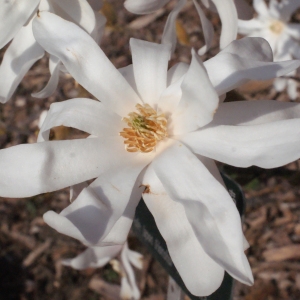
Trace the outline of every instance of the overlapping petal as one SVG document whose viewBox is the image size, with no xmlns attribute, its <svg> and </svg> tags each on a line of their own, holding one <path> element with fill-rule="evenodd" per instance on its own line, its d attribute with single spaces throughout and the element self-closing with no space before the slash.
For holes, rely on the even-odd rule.
<svg viewBox="0 0 300 300">
<path fill-rule="evenodd" d="M 0 174 L 1 180 L 0 185 L 1 195 L 4 197 L 27 197 L 42 193 L 54 191 L 66 187 L 94 178 L 126 159 L 130 160 L 131 155 L 127 152 L 124 152 L 124 147 L 119 137 L 104 137 L 100 139 L 95 138 L 79 140 L 57 141 L 53 141 L 34 144 L 25 144 L 16 146 L 6 149 L 0 151 Z M 109 153 L 106 149 L 110 149 Z"/>
<path fill-rule="evenodd" d="M 46 86 L 40 91 L 36 93 L 33 93 L 32 96 L 38 98 L 46 98 L 52 95 L 56 89 L 58 84 L 61 65 L 61 64 L 60 60 L 56 57 L 52 55 L 50 55 L 49 63 L 49 67 L 51 75 L 51 76 Z"/>
<path fill-rule="evenodd" d="M 67 69 L 78 82 L 96 97 L 108 108 L 122 116 L 126 116 L 130 112 L 134 110 L 134 106 L 141 101 L 139 97 L 121 74 L 113 65 L 96 43 L 88 34 L 76 25 L 61 18 L 53 14 L 42 11 L 33 23 L 33 29 L 36 40 L 40 43 L 45 50 L 51 54 L 56 56 L 60 59 Z"/>
<path fill-rule="evenodd" d="M 156 44 L 145 41 L 135 39 L 131 38 L 130 41 L 130 45 L 132 53 L 133 67 L 134 76 L 138 92 L 143 102 L 148 104 L 153 107 L 158 103 L 158 100 L 161 94 L 166 87 L 167 81 L 167 74 L 168 62 L 170 58 L 171 52 L 171 45 Z"/>
<path fill-rule="evenodd" d="M 91 247 L 87 249 L 82 253 L 76 257 L 71 259 L 64 259 L 62 262 L 63 265 L 72 267 L 73 268 L 79 270 L 81 270 L 89 268 L 96 268 L 103 267 L 120 252 L 122 248 L 122 245 L 113 245 L 113 246 Z"/>
<path fill-rule="evenodd" d="M 265 80 L 285 75 L 296 69 L 300 66 L 300 60 L 294 60 L 279 62 L 268 62 L 260 60 L 264 55 L 260 54 L 261 58 L 256 60 L 252 55 L 248 55 L 248 51 L 244 54 L 241 50 L 241 55 L 224 51 L 204 63 L 211 81 L 218 94 L 221 95 L 246 82 L 249 80 Z M 252 48 L 250 43 L 249 43 L 249 48 L 253 50 L 257 47 Z M 250 37 L 245 42 L 249 41 Z M 259 37 L 255 40 L 258 41 Z M 258 46 L 260 43 L 256 43 Z M 255 43 L 251 45 L 255 46 Z M 244 47 L 241 47 L 242 50 Z M 265 45 L 264 41 L 263 45 Z"/>
<path fill-rule="evenodd" d="M 178 142 L 166 150 L 152 162 L 155 172 L 160 180 L 168 195 L 175 201 L 183 205 L 187 218 L 198 240 L 206 253 L 232 276 L 245 284 L 253 284 L 253 279 L 250 267 L 246 257 L 244 253 L 243 236 L 240 217 L 235 205 L 227 191 L 211 174 L 197 158 L 194 154 L 187 149 L 182 143 Z"/>
<path fill-rule="evenodd" d="M 154 217 L 156 223 L 159 230 L 166 242 L 171 257 L 174 264 L 181 276 L 186 286 L 192 294 L 200 296 L 205 296 L 210 294 L 220 286 L 224 275 L 224 270 L 212 259 L 208 256 L 197 239 L 186 215 L 184 207 L 181 203 L 170 198 L 158 177 L 156 175 L 151 166 L 149 166 L 146 171 L 143 183 L 149 187 L 149 192 L 142 194 L 148 208 Z M 201 219 L 199 218 L 198 226 L 201 226 Z M 207 275 L 203 276 L 204 272 Z"/>
<path fill-rule="evenodd" d="M 48 140 L 50 131 L 51 128 L 63 125 L 63 126 L 75 128 L 95 136 L 118 136 L 120 131 L 124 128 L 124 124 L 119 116 L 105 108 L 103 104 L 94 100 L 83 98 L 78 98 L 52 104 L 45 120 L 42 126 L 38 137 L 38 141 L 43 141 Z"/>
<path fill-rule="evenodd" d="M 0 49 L 7 44 L 10 40 L 14 38 L 21 28 L 30 18 L 36 9 L 40 1 L 41 0 L 18 0 L 12 1 L 4 0 L 0 0 L 0 8 L 1 6 L 0 15 L 0 21 L 1 19 L 0 28 Z"/>
<path fill-rule="evenodd" d="M 6 51 L 1 64 L 0 69 L 0 102 L 4 103 L 8 101 L 23 78 L 24 76 L 34 63 L 44 55 L 44 51 L 42 48 L 35 40 L 32 33 L 32 24 L 31 22 L 26 26 L 21 28 L 10 45 Z"/>
<path fill-rule="evenodd" d="M 179 138 L 182 142 L 192 149 L 192 151 L 219 161 L 238 167 L 248 167 L 254 165 L 265 168 L 275 168 L 286 164 L 299 158 L 300 156 L 300 144 L 299 140 L 300 128 L 300 118 L 292 119 L 254 125 L 234 126 L 222 125 L 206 128 L 186 135 Z"/>
<path fill-rule="evenodd" d="M 111 157 L 115 160 L 110 163 L 110 168 L 105 170 L 97 179 L 81 192 L 76 200 L 59 214 L 49 210 L 44 216 L 44 219 L 47 224 L 59 232 L 80 240 L 80 241 L 89 246 L 114 244 L 125 242 L 134 214 L 136 205 L 140 199 L 142 191 L 140 184 L 137 179 L 142 169 L 150 162 L 139 154 L 126 158 L 116 161 L 117 157 Z"/>
<path fill-rule="evenodd" d="M 218 105 L 219 99 L 209 79 L 206 71 L 198 55 L 193 51 L 192 61 L 190 67 L 185 76 L 181 85 L 182 93 L 182 97 L 177 107 L 172 115 L 172 121 L 173 135 L 186 133 L 195 130 L 200 127 L 205 125 L 213 119 L 213 115 Z"/>
</svg>

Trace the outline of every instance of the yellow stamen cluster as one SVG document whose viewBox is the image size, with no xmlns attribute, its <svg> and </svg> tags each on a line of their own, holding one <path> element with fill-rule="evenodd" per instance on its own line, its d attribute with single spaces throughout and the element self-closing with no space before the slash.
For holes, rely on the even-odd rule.
<svg viewBox="0 0 300 300">
<path fill-rule="evenodd" d="M 270 25 L 269 28 L 274 34 L 279 35 L 281 34 L 284 28 L 284 23 L 278 20 L 273 21 Z"/>
<path fill-rule="evenodd" d="M 136 106 L 138 112 L 133 112 L 129 113 L 128 117 L 124 117 L 122 120 L 126 122 L 129 128 L 124 128 L 120 134 L 124 139 L 125 149 L 129 152 L 140 152 L 147 153 L 152 151 L 160 140 L 163 140 L 167 135 L 167 120 L 164 114 L 158 114 L 150 105 L 146 104 L 142 105 L 138 104 Z"/>
</svg>

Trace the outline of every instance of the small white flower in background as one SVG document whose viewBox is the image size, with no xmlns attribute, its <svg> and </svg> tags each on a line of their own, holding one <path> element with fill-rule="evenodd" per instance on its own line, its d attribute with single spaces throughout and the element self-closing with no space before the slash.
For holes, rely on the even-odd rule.
<svg viewBox="0 0 300 300">
<path fill-rule="evenodd" d="M 222 26 L 220 41 L 220 48 L 223 49 L 231 42 L 236 39 L 237 31 L 237 22 L 238 18 L 247 19 L 251 10 L 250 6 L 243 0 L 201 0 L 204 6 L 214 11 L 218 12 L 221 20 Z M 125 8 L 132 13 L 141 14 L 147 14 L 155 11 L 162 7 L 171 0 L 126 0 L 124 4 Z M 202 25 L 205 44 L 199 51 L 199 55 L 203 55 L 211 46 L 213 40 L 214 32 L 212 24 L 206 17 L 202 9 L 197 0 L 193 0 L 195 6 L 199 15 Z M 173 22 L 177 15 L 185 4 L 187 0 L 178 0 L 178 3 L 170 14 L 166 25 L 165 30 L 170 30 L 168 22 L 172 20 Z M 168 34 L 164 33 L 162 39 L 162 43 L 166 43 L 170 40 Z"/>
<path fill-rule="evenodd" d="M 247 21 L 243 20 L 239 20 L 238 27 L 239 25 L 239 33 L 247 36 L 264 38 L 269 42 L 274 54 L 274 61 L 282 61 L 294 58 L 300 59 L 300 24 L 293 23 L 289 23 L 291 16 L 296 9 L 300 7 L 300 0 L 281 0 L 283 1 L 272 0 L 269 2 L 269 6 L 267 6 L 264 0 L 254 0 L 253 5 L 258 15 L 254 19 Z M 278 78 L 274 82 L 274 86 L 277 91 L 281 91 L 286 88 L 289 96 L 293 101 L 298 97 L 297 87 L 298 85 L 296 81 L 292 79 Z M 287 75 L 295 75 L 297 71 L 294 71 Z"/>
<path fill-rule="evenodd" d="M 179 63 L 168 70 L 168 65 L 171 54 L 171 45 L 156 44 L 134 39 L 130 41 L 133 64 L 117 70 L 90 36 L 77 26 L 51 13 L 41 12 L 33 23 L 34 36 L 46 51 L 59 58 L 78 83 L 101 101 L 80 98 L 52 104 L 39 134 L 38 143 L 29 145 L 21 145 L 0 151 L 0 195 L 4 197 L 27 197 L 71 186 L 75 187 L 75 200 L 59 214 L 49 210 L 44 216 L 45 222 L 58 231 L 82 241 L 87 247 L 106 246 L 125 243 L 137 206 L 142 195 L 165 241 L 174 264 L 190 292 L 199 296 L 209 295 L 221 285 L 225 270 L 233 277 L 246 284 L 252 284 L 253 279 L 250 267 L 244 252 L 245 243 L 239 214 L 223 183 L 213 159 L 239 167 L 258 166 L 272 169 L 300 158 L 300 104 L 271 101 L 246 101 L 223 103 L 225 93 L 249 80 L 258 79 L 265 80 L 288 73 L 300 66 L 300 61 L 272 62 L 272 52 L 267 42 L 259 38 L 246 38 L 232 43 L 217 55 L 203 63 L 194 51 L 191 64 Z M 50 129 L 62 125 L 76 128 L 91 134 L 90 138 L 74 140 L 48 141 Z M 95 179 L 91 184 L 84 188 L 85 181 Z"/>
<path fill-rule="evenodd" d="M 123 245 L 117 245 L 98 247 L 91 247 L 87 249 L 82 253 L 76 257 L 72 259 L 66 259 L 62 261 L 63 265 L 71 267 L 78 270 L 82 270 L 88 268 L 99 268 L 104 266 L 108 263 L 110 263 L 115 271 L 120 275 L 121 279 L 121 288 L 120 295 L 122 299 L 131 300 L 129 299 L 136 300 L 140 299 L 140 292 L 136 280 L 133 268 L 133 266 L 138 269 L 142 269 L 143 265 L 143 256 L 139 253 L 135 251 L 129 250 L 127 242 Z"/>
<path fill-rule="evenodd" d="M 8 0 L 0 0 L 0 49 L 2 48 L 12 40 L 4 55 L 0 68 L 0 102 L 4 103 L 8 101 L 27 72 L 35 62 L 43 57 L 45 52 L 43 48 L 36 42 L 32 32 L 32 21 L 38 10 L 42 11 L 45 10 L 55 13 L 68 20 L 74 22 L 88 32 L 97 42 L 100 40 L 105 23 L 105 17 L 99 13 L 94 11 L 86 0 L 18 0 L 14 1 Z M 62 67 L 60 61 L 55 57 L 50 54 L 49 66 L 51 77 L 45 88 L 39 92 L 32 95 L 35 97 L 41 98 L 50 96 L 56 89 L 59 78 L 59 73 Z"/>
</svg>

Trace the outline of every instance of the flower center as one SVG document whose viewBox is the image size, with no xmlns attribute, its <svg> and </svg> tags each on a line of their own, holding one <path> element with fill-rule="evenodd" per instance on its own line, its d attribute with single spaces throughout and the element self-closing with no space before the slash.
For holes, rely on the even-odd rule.
<svg viewBox="0 0 300 300">
<path fill-rule="evenodd" d="M 141 152 L 146 153 L 150 152 L 154 149 L 158 142 L 168 136 L 167 131 L 167 120 L 163 113 L 158 115 L 157 113 L 150 105 L 146 104 L 142 105 L 138 104 L 136 106 L 138 112 L 133 112 L 129 113 L 128 117 L 124 117 L 122 120 L 126 122 L 129 128 L 124 128 L 120 134 L 124 139 L 125 149 L 129 152 Z"/>
<path fill-rule="evenodd" d="M 276 20 L 272 22 L 271 23 L 269 27 L 269 28 L 274 34 L 279 35 L 281 34 L 284 28 L 284 23 L 278 20 Z"/>
</svg>

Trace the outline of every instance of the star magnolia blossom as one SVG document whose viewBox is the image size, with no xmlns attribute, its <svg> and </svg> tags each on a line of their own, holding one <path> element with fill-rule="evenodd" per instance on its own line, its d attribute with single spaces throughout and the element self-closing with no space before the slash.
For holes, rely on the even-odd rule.
<svg viewBox="0 0 300 300">
<path fill-rule="evenodd" d="M 225 47 L 236 38 L 237 32 L 237 25 L 238 17 L 237 12 L 239 13 L 239 17 L 243 19 L 248 19 L 251 12 L 250 6 L 243 0 L 238 0 L 234 2 L 233 0 L 201 0 L 204 5 L 208 8 L 219 13 L 222 24 L 222 30 L 220 40 L 220 46 L 222 50 Z M 151 13 L 160 8 L 171 0 L 126 0 L 124 4 L 125 8 L 132 13 L 143 14 Z M 205 41 L 205 45 L 199 50 L 199 54 L 202 55 L 211 47 L 213 39 L 214 31 L 212 24 L 206 17 L 201 7 L 196 0 L 193 0 L 201 21 Z M 167 31 L 170 30 L 170 26 L 168 26 L 168 22 L 175 19 L 183 6 L 186 4 L 186 0 L 178 0 L 178 3 L 169 16 L 162 39 L 162 43 L 166 43 L 170 42 L 170 37 Z M 174 33 L 173 38 L 174 40 L 176 38 Z"/>
<path fill-rule="evenodd" d="M 239 167 L 257 166 L 271 168 L 281 166 L 300 157 L 300 108 L 299 104 L 264 101 L 221 103 L 225 93 L 250 79 L 267 79 L 290 72 L 300 65 L 300 61 L 292 61 L 273 63 L 271 49 L 263 39 L 246 38 L 232 43 L 217 55 L 203 64 L 197 54 L 193 52 L 191 65 L 180 63 L 167 70 L 172 47 L 134 39 L 130 40 L 133 64 L 118 71 L 90 36 L 76 25 L 50 13 L 42 12 L 33 22 L 34 37 L 46 51 L 59 58 L 73 77 L 100 101 L 80 98 L 52 104 L 40 132 L 37 144 L 20 145 L 0 151 L 0 195 L 4 197 L 26 197 L 67 187 L 80 185 L 88 180 L 96 178 L 89 186 L 84 188 L 72 203 L 59 214 L 51 211 L 44 215 L 44 221 L 60 232 L 76 238 L 89 246 L 124 244 L 141 195 L 152 214 L 160 231 L 166 242 L 171 257 L 184 282 L 191 293 L 201 296 L 210 294 L 220 286 L 224 275 L 224 270 L 243 283 L 252 284 L 253 280 L 251 270 L 244 252 L 244 241 L 239 213 L 225 187 L 213 159 Z M 60 125 L 73 127 L 91 134 L 87 139 L 59 141 L 48 141 L 50 129 Z"/>
<path fill-rule="evenodd" d="M 72 259 L 66 259 L 62 261 L 63 265 L 69 266 L 75 268 L 73 269 L 82 270 L 88 268 L 99 268 L 104 266 L 110 262 L 113 268 L 121 277 L 121 288 L 120 295 L 122 299 L 131 299 L 136 300 L 140 299 L 140 293 L 132 266 L 136 267 L 138 269 L 142 269 L 143 265 L 143 257 L 140 253 L 130 250 L 126 241 L 125 245 L 116 245 L 100 247 L 91 247 L 86 250 L 82 253 L 76 257 Z"/>
<path fill-rule="evenodd" d="M 105 22 L 105 17 L 98 12 L 94 12 L 92 8 L 86 0 L 80 0 L 76 1 L 70 0 L 18 0 L 14 1 L 8 0 L 0 0 L 0 49 L 12 40 L 12 41 L 5 53 L 0 68 L 0 102 L 4 103 L 9 100 L 17 87 L 27 72 L 35 62 L 44 56 L 44 50 L 36 41 L 32 32 L 32 21 L 38 11 L 46 10 L 55 13 L 68 20 L 76 23 L 90 34 L 96 41 L 100 41 Z M 51 77 L 46 87 L 38 93 L 33 94 L 33 96 L 41 98 L 50 96 L 56 89 L 59 78 L 59 72 L 62 66 L 57 57 L 50 55 L 49 65 Z"/>
<path fill-rule="evenodd" d="M 238 27 L 239 25 L 239 33 L 253 37 L 260 37 L 264 38 L 269 42 L 274 54 L 274 61 L 282 61 L 294 58 L 300 58 L 300 24 L 289 23 L 292 13 L 300 6 L 300 2 L 296 0 L 284 0 L 280 2 L 276 0 L 271 0 L 268 7 L 264 1 L 265 0 L 254 0 L 253 4 L 258 16 L 249 21 L 239 20 Z M 274 80 L 274 86 L 277 91 L 282 91 L 286 86 L 290 98 L 294 101 L 297 97 L 297 84 L 296 80 L 279 78 Z M 288 75 L 296 75 L 295 71 Z"/>
</svg>

